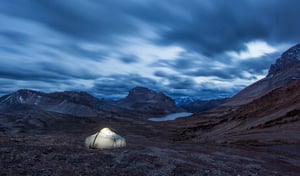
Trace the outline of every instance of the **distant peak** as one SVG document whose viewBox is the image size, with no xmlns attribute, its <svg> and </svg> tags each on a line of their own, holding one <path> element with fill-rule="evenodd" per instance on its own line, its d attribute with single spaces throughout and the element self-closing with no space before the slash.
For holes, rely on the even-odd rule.
<svg viewBox="0 0 300 176">
<path fill-rule="evenodd" d="M 157 92 L 148 88 L 139 86 L 138 86 L 136 87 L 135 87 L 129 91 L 129 93 L 127 97 L 133 99 L 138 99 L 142 100 L 149 99 L 149 100 L 155 98 L 153 97 L 159 98 L 159 97 L 161 98 L 172 99 L 161 92 Z"/>
<path fill-rule="evenodd" d="M 300 44 L 298 44 L 290 48 L 282 54 L 281 58 L 287 60 L 287 59 L 292 60 L 300 60 Z"/>
<path fill-rule="evenodd" d="M 282 54 L 280 58 L 276 60 L 276 63 L 271 65 L 267 76 L 268 77 L 272 76 L 285 71 L 289 69 L 294 65 L 298 63 L 300 63 L 300 44 L 298 44 L 290 48 Z"/>
<path fill-rule="evenodd" d="M 12 94 L 23 95 L 38 94 L 41 94 L 41 92 L 36 91 L 28 89 L 20 89 L 18 90 Z"/>
<path fill-rule="evenodd" d="M 36 92 L 36 91 L 28 89 L 20 89 L 16 91 L 20 93 L 32 92 Z"/>
<path fill-rule="evenodd" d="M 68 95 L 77 95 L 86 96 L 90 96 L 90 94 L 84 91 L 63 91 L 65 92 L 61 92 Z"/>
<path fill-rule="evenodd" d="M 137 86 L 130 90 L 130 93 L 145 93 L 146 92 L 150 93 L 154 93 L 156 92 L 152 90 L 145 87 Z"/>
<path fill-rule="evenodd" d="M 137 86 L 132 89 L 134 90 L 151 90 L 145 87 L 139 86 Z"/>
</svg>

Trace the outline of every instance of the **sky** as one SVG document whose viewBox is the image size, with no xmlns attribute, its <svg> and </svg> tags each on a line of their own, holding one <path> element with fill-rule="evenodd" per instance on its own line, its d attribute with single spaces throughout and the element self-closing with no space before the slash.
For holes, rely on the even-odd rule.
<svg viewBox="0 0 300 176">
<path fill-rule="evenodd" d="M 300 4 L 299 0 L 190 0 L 60 0 L 1 0 L 0 8 L 0 95 L 8 94 L 19 89 L 31 89 L 45 92 L 66 91 L 72 90 L 79 91 L 86 91 L 100 98 L 117 99 L 125 97 L 130 89 L 136 86 L 143 86 L 168 95 L 174 98 L 185 97 L 191 97 L 201 99 L 212 99 L 232 96 L 245 87 L 262 78 L 266 75 L 271 64 L 275 62 L 282 52 L 299 42 L 300 32 L 300 22 L 299 18 Z"/>
</svg>

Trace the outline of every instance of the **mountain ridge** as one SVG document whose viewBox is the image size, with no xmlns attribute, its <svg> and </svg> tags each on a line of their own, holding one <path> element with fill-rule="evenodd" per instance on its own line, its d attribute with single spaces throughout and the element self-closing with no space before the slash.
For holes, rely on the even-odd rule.
<svg viewBox="0 0 300 176">
<path fill-rule="evenodd" d="M 300 43 L 288 49 L 288 50 L 283 53 L 279 59 L 277 59 L 276 63 L 271 65 L 269 71 L 268 75 L 264 78 L 248 86 L 242 90 L 234 96 L 226 103 L 222 105 L 223 107 L 238 106 L 249 103 L 254 100 L 275 89 L 281 87 L 294 81 L 300 79 Z"/>
<path fill-rule="evenodd" d="M 103 110 L 100 108 L 104 106 L 109 107 L 107 103 L 101 100 L 96 98 L 89 94 L 85 92 L 79 92 L 71 91 L 59 92 L 47 93 L 25 89 L 21 89 L 17 91 L 7 95 L 0 98 L 0 111 L 4 112 L 7 111 L 13 111 L 14 107 L 22 105 L 27 107 L 34 108 L 39 108 L 48 111 L 77 116 L 97 116 L 97 110 Z"/>
<path fill-rule="evenodd" d="M 210 110 L 219 106 L 227 102 L 231 98 L 221 98 L 217 99 L 205 100 L 198 99 L 200 100 L 194 100 L 193 102 L 179 106 L 181 107 L 189 112 L 196 113 L 198 113 Z"/>
<path fill-rule="evenodd" d="M 216 143 L 236 144 L 247 145 L 265 145 L 300 144 L 300 79 L 297 78 L 300 73 L 300 63 L 295 59 L 300 59 L 300 45 L 297 45 L 287 50 L 282 56 L 280 61 L 276 61 L 272 68 L 276 66 L 282 67 L 282 59 L 287 59 L 286 63 L 289 66 L 277 72 L 262 79 L 240 91 L 239 93 L 226 103 L 205 113 L 195 114 L 189 121 L 183 120 L 178 120 L 172 124 L 177 128 L 174 138 L 179 140 L 188 139 L 195 142 Z M 291 57 L 292 62 L 288 62 Z M 292 66 L 288 64 L 293 63 Z"/>
</svg>

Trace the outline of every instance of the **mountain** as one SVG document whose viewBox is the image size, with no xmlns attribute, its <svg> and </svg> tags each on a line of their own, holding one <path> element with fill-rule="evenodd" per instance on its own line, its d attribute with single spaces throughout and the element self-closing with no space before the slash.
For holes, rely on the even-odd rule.
<svg viewBox="0 0 300 176">
<path fill-rule="evenodd" d="M 178 97 L 180 98 L 176 98 L 174 99 L 177 106 L 181 107 L 183 105 L 189 104 L 195 101 L 196 100 L 190 97 Z"/>
<path fill-rule="evenodd" d="M 173 123 L 180 129 L 174 129 L 177 140 L 188 139 L 199 142 L 227 143 L 260 145 L 289 144 L 300 144 L 300 86 L 299 73 L 300 69 L 299 58 L 299 51 L 300 45 L 296 45 L 285 52 L 270 68 L 269 73 L 264 79 L 260 80 L 244 89 L 225 104 L 220 107 L 204 113 L 196 114 L 187 121 L 179 120 Z"/>
<path fill-rule="evenodd" d="M 0 112 L 10 112 L 33 109 L 39 109 L 47 111 L 76 116 L 83 116 L 88 117 L 97 116 L 98 111 L 104 110 L 104 109 L 108 110 L 112 108 L 109 104 L 103 101 L 98 99 L 87 93 L 83 92 L 75 92 L 71 91 L 50 93 L 46 93 L 35 91 L 23 89 L 10 94 L 0 98 Z"/>
<path fill-rule="evenodd" d="M 139 112 L 143 112 L 147 114 L 156 115 L 161 115 L 184 111 L 182 109 L 176 106 L 175 101 L 171 98 L 162 93 L 159 93 L 144 87 L 136 87 L 132 89 L 129 92 L 128 96 L 116 102 L 115 105 L 124 108 L 137 111 Z"/>
<path fill-rule="evenodd" d="M 281 55 L 280 59 L 277 59 L 276 63 L 271 65 L 268 74 L 265 78 L 258 81 L 247 87 L 234 96 L 231 100 L 221 106 L 237 106 L 249 103 L 254 100 L 277 88 L 281 87 L 296 80 L 300 79 L 300 44 L 297 44 L 289 49 Z"/>
<path fill-rule="evenodd" d="M 221 98 L 221 99 L 203 100 L 196 100 L 190 103 L 181 105 L 180 107 L 181 107 L 189 112 L 197 113 L 207 111 L 219 106 L 224 103 L 228 101 L 230 99 L 228 98 Z"/>
<path fill-rule="evenodd" d="M 300 93 L 299 89 L 300 85 L 300 79 L 285 86 L 275 89 L 250 103 L 241 106 L 230 113 L 227 113 L 221 116 L 215 116 L 212 111 L 211 114 L 197 114 L 188 121 L 176 121 L 178 130 L 175 127 L 176 135 L 176 139 L 180 140 L 185 139 L 189 139 L 193 141 L 209 143 L 222 143 L 245 144 L 257 145 L 284 144 L 300 144 Z"/>
<path fill-rule="evenodd" d="M 23 132 L 42 133 L 50 131 L 64 131 L 69 130 L 76 131 L 91 125 L 96 124 L 104 126 L 113 122 L 118 122 L 120 121 L 134 123 L 144 123 L 143 120 L 146 119 L 146 115 L 112 105 L 111 103 L 97 98 L 85 92 L 66 91 L 62 92 L 46 93 L 30 90 L 22 89 L 10 94 L 0 97 L 0 132 L 2 131 L 6 133 L 18 133 Z"/>
</svg>

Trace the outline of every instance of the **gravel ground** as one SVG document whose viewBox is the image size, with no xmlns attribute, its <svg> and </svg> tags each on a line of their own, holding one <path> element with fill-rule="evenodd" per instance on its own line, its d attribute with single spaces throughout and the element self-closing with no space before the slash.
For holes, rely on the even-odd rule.
<svg viewBox="0 0 300 176">
<path fill-rule="evenodd" d="M 98 150 L 88 149 L 84 147 L 83 142 L 87 134 L 83 132 L 74 132 L 39 134 L 0 134 L 0 175 L 7 175 L 82 175 L 128 175 L 132 176 L 137 175 L 155 175 L 159 176 L 166 175 L 234 175 L 238 176 L 249 175 L 298 175 L 300 172 L 300 156 L 297 150 L 298 146 L 287 146 L 280 148 L 280 146 L 265 146 L 260 148 L 247 146 L 239 146 L 227 145 L 227 146 L 199 144 L 184 142 L 176 142 L 162 137 L 145 135 L 148 130 L 144 130 L 144 134 L 140 133 L 137 136 L 132 133 L 122 134 L 126 139 L 128 144 L 126 148 L 110 150 Z M 295 151 L 290 149 L 295 147 Z"/>
</svg>

